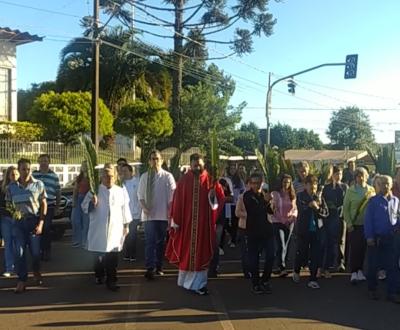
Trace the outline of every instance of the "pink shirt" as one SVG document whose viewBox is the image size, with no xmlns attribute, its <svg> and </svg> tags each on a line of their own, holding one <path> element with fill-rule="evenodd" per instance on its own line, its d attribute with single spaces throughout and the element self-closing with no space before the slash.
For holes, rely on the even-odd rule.
<svg viewBox="0 0 400 330">
<path fill-rule="evenodd" d="M 272 201 L 274 209 L 274 213 L 272 216 L 272 222 L 275 223 L 290 224 L 296 220 L 298 211 L 297 212 L 296 200 L 291 200 L 288 193 L 284 192 L 272 191 Z"/>
</svg>

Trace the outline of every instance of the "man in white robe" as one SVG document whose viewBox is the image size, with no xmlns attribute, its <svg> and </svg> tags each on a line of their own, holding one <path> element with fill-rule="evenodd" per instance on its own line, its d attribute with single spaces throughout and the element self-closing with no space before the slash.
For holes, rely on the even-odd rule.
<svg viewBox="0 0 400 330">
<path fill-rule="evenodd" d="M 102 284 L 105 276 L 105 282 L 108 289 L 116 292 L 119 288 L 117 281 L 118 254 L 122 249 L 125 237 L 129 232 L 129 224 L 132 220 L 129 205 L 129 198 L 126 190 L 114 184 L 116 177 L 114 166 L 106 165 L 103 170 L 98 194 L 93 197 L 89 215 L 90 220 L 89 224 L 88 239 L 88 250 L 96 253 L 95 267 L 96 284 Z"/>
</svg>

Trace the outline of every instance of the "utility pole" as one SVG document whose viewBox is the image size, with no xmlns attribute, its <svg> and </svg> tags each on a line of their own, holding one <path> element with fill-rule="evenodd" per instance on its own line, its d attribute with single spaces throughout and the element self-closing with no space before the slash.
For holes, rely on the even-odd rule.
<svg viewBox="0 0 400 330">
<path fill-rule="evenodd" d="M 92 58 L 92 98 L 91 121 L 91 138 L 97 153 L 99 142 L 99 111 L 98 107 L 99 93 L 99 79 L 100 74 L 99 69 L 100 51 L 99 28 L 99 0 L 93 0 L 93 35 Z"/>
<path fill-rule="evenodd" d="M 295 73 L 286 76 L 275 81 L 271 85 L 271 72 L 269 75 L 269 81 L 266 100 L 266 120 L 267 124 L 266 133 L 266 145 L 265 150 L 270 146 L 270 124 L 271 106 L 272 88 L 278 83 L 282 81 L 302 74 L 311 71 L 324 67 L 329 66 L 345 66 L 345 74 L 344 79 L 352 79 L 356 78 L 357 68 L 358 54 L 354 54 L 352 55 L 346 55 L 346 62 L 340 63 L 326 63 Z"/>
</svg>

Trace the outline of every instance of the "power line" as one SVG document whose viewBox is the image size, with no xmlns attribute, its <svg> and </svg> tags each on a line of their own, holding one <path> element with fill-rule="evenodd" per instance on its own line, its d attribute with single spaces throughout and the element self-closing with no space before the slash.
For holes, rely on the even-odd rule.
<svg viewBox="0 0 400 330">
<path fill-rule="evenodd" d="M 73 14 L 51 10 L 43 8 L 36 7 L 12 2 L 0 0 L 0 4 L 1 3 L 12 6 L 29 9 L 52 14 L 64 16 L 68 17 L 81 18 L 81 16 Z"/>
</svg>

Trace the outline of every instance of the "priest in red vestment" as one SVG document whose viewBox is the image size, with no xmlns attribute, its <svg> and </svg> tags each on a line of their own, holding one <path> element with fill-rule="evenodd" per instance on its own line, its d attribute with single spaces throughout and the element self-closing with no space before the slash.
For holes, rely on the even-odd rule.
<svg viewBox="0 0 400 330">
<path fill-rule="evenodd" d="M 171 227 L 169 239 L 166 251 L 166 256 L 171 263 L 177 265 L 179 269 L 178 285 L 202 295 L 207 293 L 208 268 L 213 255 L 216 242 L 216 220 L 223 206 L 224 195 L 223 190 L 219 183 L 212 180 L 207 172 L 204 168 L 204 161 L 201 155 L 197 154 L 193 154 L 190 158 L 190 169 L 180 180 L 177 185 L 174 195 L 171 211 Z"/>
</svg>

